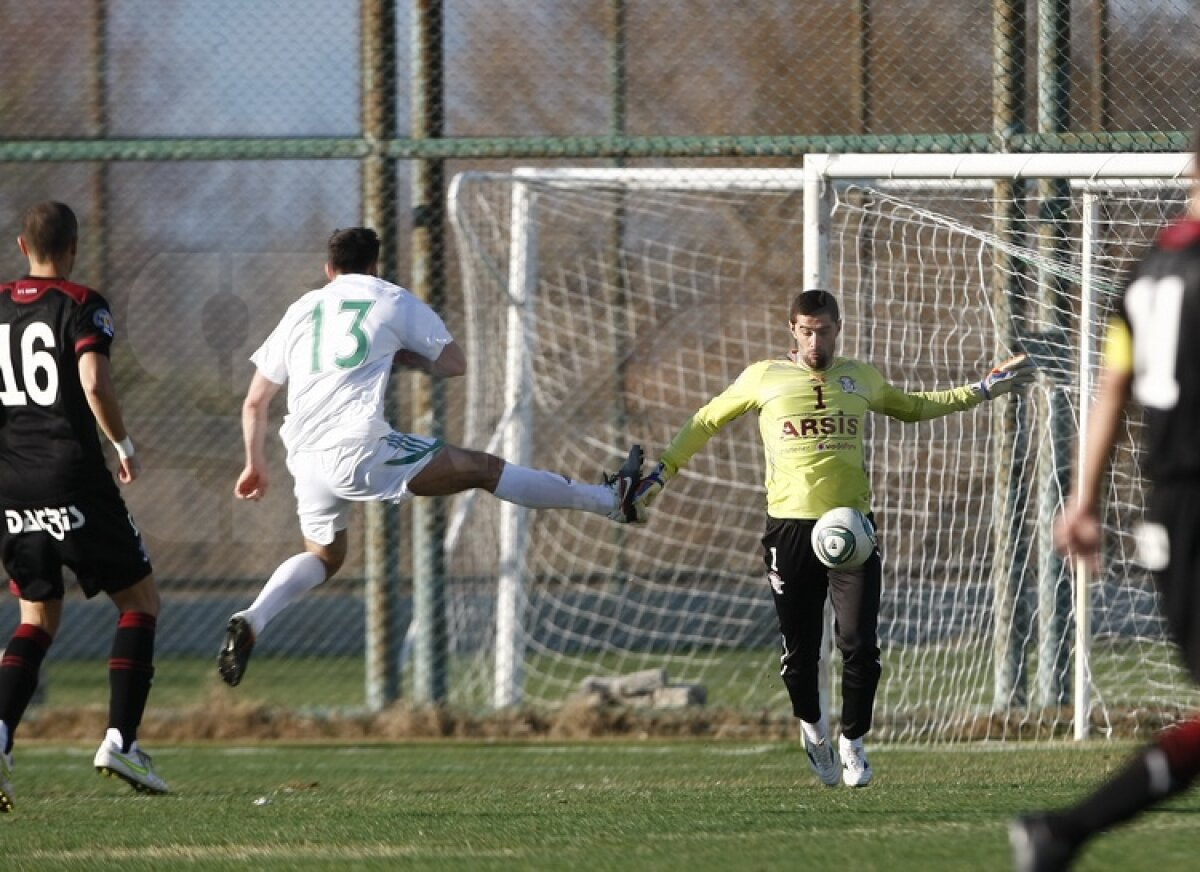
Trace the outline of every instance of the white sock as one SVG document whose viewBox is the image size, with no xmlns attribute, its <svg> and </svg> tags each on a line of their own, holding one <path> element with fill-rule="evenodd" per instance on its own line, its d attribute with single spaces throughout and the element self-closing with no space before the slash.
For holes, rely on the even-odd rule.
<svg viewBox="0 0 1200 872">
<path fill-rule="evenodd" d="M 606 515 L 614 509 L 614 498 L 612 490 L 606 486 L 579 483 L 558 474 L 506 463 L 494 493 L 500 499 L 523 506 L 536 509 L 556 508 L 575 509 Z"/>
<path fill-rule="evenodd" d="M 260 635 L 263 630 L 281 611 L 304 594 L 327 579 L 324 563 L 312 553 L 305 552 L 289 558 L 279 565 L 248 610 L 236 614 L 249 620 L 256 637 Z"/>
<path fill-rule="evenodd" d="M 106 731 L 105 740 L 109 745 L 116 747 L 124 753 L 128 751 L 121 733 L 118 729 L 109 727 Z"/>
<path fill-rule="evenodd" d="M 819 744 L 828 737 L 828 724 L 826 715 L 822 715 L 818 722 L 812 723 L 801 720 L 801 728 L 806 738 L 813 744 Z"/>
</svg>

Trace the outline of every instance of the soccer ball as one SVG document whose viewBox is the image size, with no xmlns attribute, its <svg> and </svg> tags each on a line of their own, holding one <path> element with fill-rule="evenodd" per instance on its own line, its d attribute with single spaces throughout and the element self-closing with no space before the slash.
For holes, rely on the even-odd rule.
<svg viewBox="0 0 1200 872">
<path fill-rule="evenodd" d="M 838 507 L 825 512 L 814 525 L 811 536 L 812 547 L 819 560 L 830 569 L 853 569 L 865 563 L 876 548 L 877 542 L 874 528 L 869 519 L 859 510 L 847 507 Z"/>
</svg>

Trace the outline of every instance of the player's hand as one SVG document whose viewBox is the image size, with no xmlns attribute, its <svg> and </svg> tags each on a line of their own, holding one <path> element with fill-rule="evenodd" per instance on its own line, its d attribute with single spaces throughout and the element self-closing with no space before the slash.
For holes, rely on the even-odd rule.
<svg viewBox="0 0 1200 872">
<path fill-rule="evenodd" d="M 134 454 L 126 458 L 119 459 L 119 464 L 117 472 L 117 478 L 123 484 L 128 484 L 140 477 L 141 467 L 140 459 Z"/>
<path fill-rule="evenodd" d="M 661 460 L 649 475 L 643 477 L 636 488 L 633 501 L 635 506 L 649 508 L 668 482 L 673 478 L 676 470 Z"/>
<path fill-rule="evenodd" d="M 1061 554 L 1080 560 L 1093 569 L 1098 569 L 1102 532 L 1099 518 L 1094 508 L 1081 506 L 1072 500 L 1056 520 L 1053 530 L 1055 548 Z"/>
<path fill-rule="evenodd" d="M 268 477 L 265 471 L 251 465 L 247 465 L 240 474 L 235 486 L 235 495 L 240 499 L 258 501 L 264 496 L 268 489 L 269 485 Z"/>
<path fill-rule="evenodd" d="M 1031 383 L 1036 373 L 1036 366 L 1027 354 L 1021 353 L 1000 363 L 987 374 L 975 387 L 988 400 L 1010 392 L 1016 388 Z"/>
</svg>

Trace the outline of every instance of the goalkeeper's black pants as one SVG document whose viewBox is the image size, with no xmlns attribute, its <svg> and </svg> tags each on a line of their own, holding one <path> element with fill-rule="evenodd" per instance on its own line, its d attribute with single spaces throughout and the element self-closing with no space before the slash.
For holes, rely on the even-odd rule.
<svg viewBox="0 0 1200 872">
<path fill-rule="evenodd" d="M 764 558 L 782 637 L 781 674 L 796 717 L 815 724 L 820 718 L 819 668 L 823 634 L 825 629 L 824 606 L 828 595 L 834 613 L 834 642 L 843 657 L 841 731 L 850 740 L 866 734 L 871 726 L 875 696 L 881 673 L 877 629 L 881 590 L 881 561 L 877 550 L 861 568 L 845 571 L 830 570 L 817 559 L 810 542 L 814 520 L 769 518 L 763 539 Z"/>
</svg>

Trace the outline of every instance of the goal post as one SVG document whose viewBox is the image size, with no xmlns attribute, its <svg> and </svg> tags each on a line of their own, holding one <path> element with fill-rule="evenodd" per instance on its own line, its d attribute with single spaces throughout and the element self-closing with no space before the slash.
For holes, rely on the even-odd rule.
<svg viewBox="0 0 1200 872">
<path fill-rule="evenodd" d="M 1071 155 L 808 155 L 800 169 L 635 168 L 523 168 L 512 173 L 464 173 L 451 182 L 450 209 L 463 284 L 469 370 L 461 438 L 469 446 L 497 446 L 507 458 L 582 478 L 613 470 L 633 440 L 644 445 L 651 461 L 685 419 L 755 360 L 787 353 L 787 302 L 802 287 L 826 286 L 844 302 L 842 353 L 868 360 L 909 391 L 939 389 L 978 378 L 999 355 L 1026 349 L 1043 367 L 1038 382 L 1024 396 L 925 424 L 905 425 L 872 415 L 865 437 L 886 568 L 880 627 L 885 673 L 877 709 L 877 732 L 886 737 L 935 740 L 1138 730 L 1181 709 L 1191 697 L 1155 610 L 1152 582 L 1132 562 L 1131 528 L 1141 505 L 1135 415 L 1112 467 L 1104 516 L 1110 542 L 1104 572 L 1092 580 L 1062 565 L 1049 546 L 1049 521 L 1062 505 L 1098 362 L 1097 339 L 1108 297 L 1160 227 L 1183 210 L 1188 154 Z M 758 545 L 763 520 L 762 451 L 752 422 L 736 422 L 712 440 L 663 495 L 648 526 L 615 535 L 602 519 L 574 513 L 533 512 L 463 496 L 453 506 L 454 553 L 457 679 L 451 698 L 500 706 L 561 706 L 593 678 L 657 668 L 708 688 L 709 704 L 744 712 L 788 709 L 777 673 L 778 641 Z M 1137 673 L 1148 664 L 1160 674 L 1149 690 Z"/>
<path fill-rule="evenodd" d="M 871 155 L 810 155 L 806 157 L 806 276 L 820 287 L 829 273 L 827 232 L 839 182 L 865 181 L 893 188 L 908 184 L 955 187 L 974 182 L 998 186 L 1026 181 L 1065 181 L 1081 191 L 1078 247 L 1029 250 L 1024 256 L 1042 272 L 1037 282 L 1044 287 L 1068 269 L 1062 263 L 1077 258 L 1078 340 L 1072 373 L 1070 350 L 1049 363 L 1063 375 L 1075 378 L 1079 400 L 1077 425 L 1060 392 L 1049 393 L 1046 430 L 1053 436 L 1076 429 L 1078 455 L 1086 449 L 1086 423 L 1094 371 L 1098 368 L 1093 329 L 1102 320 L 1100 294 L 1114 290 L 1111 276 L 1106 282 L 1097 269 L 1097 246 L 1101 193 L 1144 185 L 1182 185 L 1192 162 L 1190 154 L 1134 154 L 977 154 L 954 156 L 927 154 Z M 1074 712 L 1072 732 L 1076 740 L 1088 737 L 1091 719 L 1091 576 L 1084 564 L 1077 564 L 1069 600 L 1058 594 L 1059 561 L 1053 553 L 1050 529 L 1071 472 L 1061 451 L 1052 451 L 1046 467 L 1050 482 L 1040 482 L 1036 497 L 1037 542 L 1042 558 L 1037 579 L 1038 638 L 1036 676 L 1038 702 L 1044 707 L 1065 701 L 1068 689 Z M 995 707 L 1003 708 L 1005 698 L 1024 698 L 1021 641 L 1010 632 L 1015 628 L 1019 579 L 995 577 Z M 1022 347 L 1047 347 L 1035 331 L 1024 336 L 1009 336 Z M 1066 688 L 1061 670 L 1068 651 L 1073 651 L 1073 683 Z M 1017 245 L 996 220 L 991 236 L 998 244 Z M 1010 500 L 1022 500 L 1021 486 L 1002 476 Z M 1015 450 L 1009 433 L 995 433 L 1005 450 Z M 1042 188 L 1041 216 L 1053 211 Z M 997 517 L 996 540 L 1003 538 L 1005 520 Z M 1035 234 L 1042 235 L 1048 222 L 1039 217 Z M 1000 342 L 999 353 L 1017 349 Z M 1068 647 L 1068 626 L 1075 628 Z"/>
</svg>

